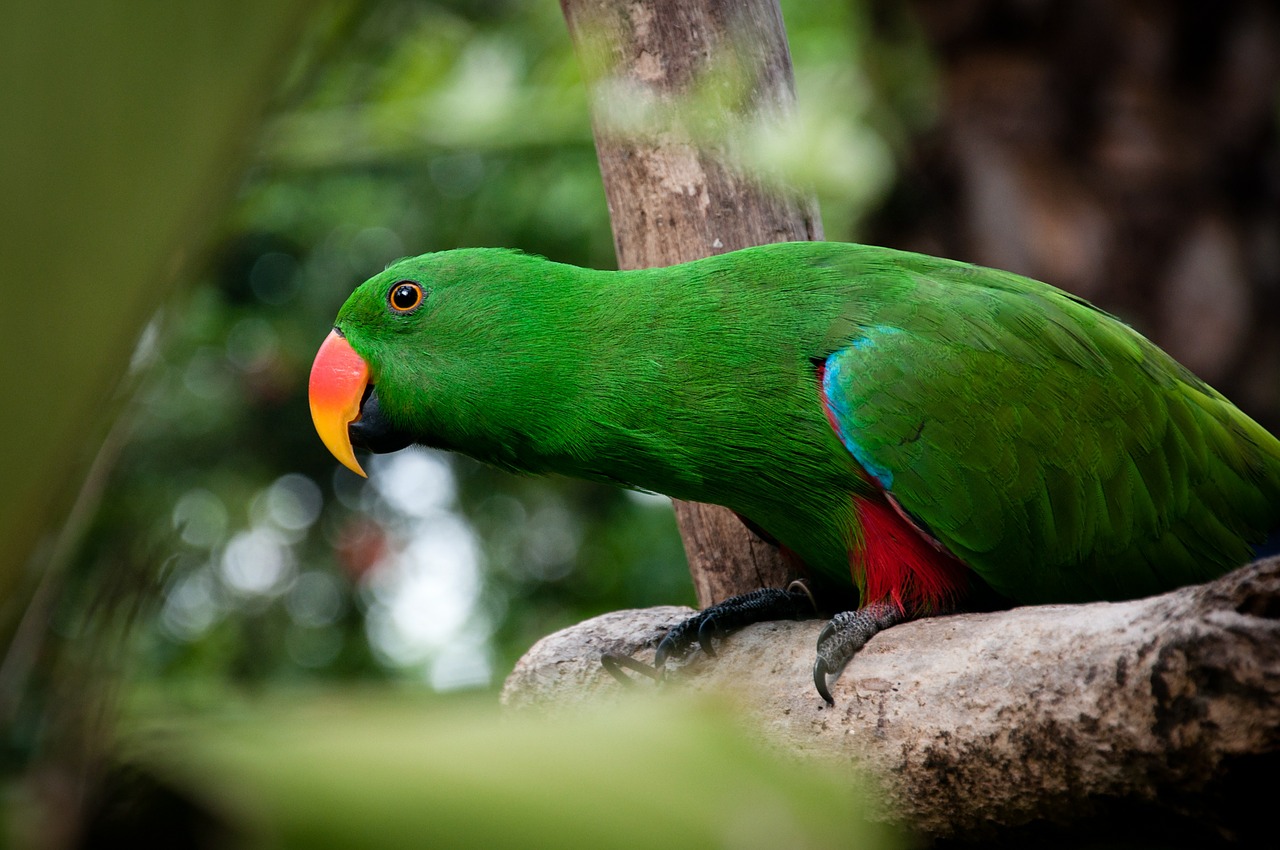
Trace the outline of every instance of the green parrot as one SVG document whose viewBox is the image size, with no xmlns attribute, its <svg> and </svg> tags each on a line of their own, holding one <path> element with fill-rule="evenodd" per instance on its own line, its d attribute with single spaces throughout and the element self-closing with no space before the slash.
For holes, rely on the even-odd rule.
<svg viewBox="0 0 1280 850">
<path fill-rule="evenodd" d="M 592 271 L 505 249 L 454 250 L 403 259 L 358 287 L 341 310 L 313 365 L 309 397 L 321 439 L 341 462 L 362 475 L 352 444 L 380 453 L 419 444 L 457 451 L 507 470 L 532 474 L 557 473 L 726 506 L 777 544 L 802 573 L 857 589 L 819 638 L 813 680 L 829 703 L 828 681 L 875 632 L 905 619 L 955 610 L 978 590 L 1027 604 L 1127 599 L 1209 579 L 1245 562 L 1280 524 L 1280 441 L 1130 327 L 1073 295 L 1016 274 L 885 248 L 835 243 L 784 243 L 750 248 L 663 269 Z M 711 606 L 675 628 L 660 645 L 656 664 L 750 621 L 799 615 L 812 603 L 800 589 L 767 588 Z"/>
</svg>

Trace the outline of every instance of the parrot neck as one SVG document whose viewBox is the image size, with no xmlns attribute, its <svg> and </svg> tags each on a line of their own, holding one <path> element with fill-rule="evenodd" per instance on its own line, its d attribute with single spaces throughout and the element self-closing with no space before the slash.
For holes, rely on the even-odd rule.
<svg viewBox="0 0 1280 850">
<path fill-rule="evenodd" d="M 449 299 L 450 333 L 434 337 L 419 359 L 384 357 L 388 407 L 422 443 L 459 451 L 501 468 L 535 474 L 557 473 L 662 493 L 674 498 L 719 504 L 746 516 L 796 552 L 811 568 L 848 576 L 850 546 L 859 531 L 850 493 L 867 492 L 868 484 L 825 420 L 814 360 L 830 353 L 805 347 L 821 345 L 841 303 L 830 294 L 841 282 L 786 263 L 769 269 L 769 286 L 726 256 L 664 269 L 618 272 L 586 270 L 525 256 L 508 256 L 498 275 L 469 279 L 465 290 L 440 294 Z M 393 399 L 395 387 L 421 388 Z"/>
<path fill-rule="evenodd" d="M 854 462 L 840 446 L 823 413 L 811 352 L 794 341 L 821 337 L 805 324 L 829 322 L 829 302 L 804 304 L 802 287 L 761 287 L 725 266 L 706 263 L 665 269 L 623 272 L 600 272 L 552 265 L 555 278 L 544 277 L 519 306 L 519 313 L 541 317 L 536 324 L 512 321 L 499 358 L 489 357 L 468 388 L 473 416 L 450 446 L 498 466 L 533 473 L 553 472 L 662 493 L 675 498 L 721 504 L 748 517 L 787 543 L 807 563 L 848 574 L 849 535 L 856 521 L 848 494 L 865 485 Z"/>
<path fill-rule="evenodd" d="M 776 422 L 782 407 L 798 406 L 799 397 L 756 392 L 753 385 L 812 390 L 804 373 L 812 367 L 801 357 L 789 361 L 779 356 L 776 343 L 753 329 L 770 325 L 765 316 L 753 316 L 750 304 L 726 304 L 728 293 L 689 279 L 683 268 L 604 273 L 572 268 L 566 281 L 544 281 L 519 310 L 542 317 L 538 324 L 511 324 L 514 329 L 489 367 L 502 386 L 479 387 L 476 407 L 492 412 L 475 430 L 477 456 L 531 472 L 556 472 L 704 500 L 724 490 L 745 466 L 756 467 L 782 443 Z"/>
</svg>

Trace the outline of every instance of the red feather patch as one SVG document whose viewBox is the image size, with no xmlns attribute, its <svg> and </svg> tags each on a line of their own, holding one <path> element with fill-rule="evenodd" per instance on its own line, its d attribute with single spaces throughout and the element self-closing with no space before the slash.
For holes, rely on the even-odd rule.
<svg viewBox="0 0 1280 850">
<path fill-rule="evenodd" d="M 863 605 L 875 601 L 889 601 L 910 614 L 936 613 L 951 608 L 958 600 L 968 583 L 968 568 L 942 548 L 941 544 L 916 525 L 892 497 L 864 470 L 860 470 L 868 486 L 877 489 L 880 499 L 854 496 L 854 506 L 862 532 L 862 546 L 850 553 L 855 580 L 860 566 L 865 572 Z M 843 440 L 841 425 L 830 404 L 825 387 L 826 363 L 817 362 L 816 375 L 824 412 L 833 431 Z"/>
<path fill-rule="evenodd" d="M 854 497 L 855 510 L 862 529 L 862 546 L 851 553 L 856 573 L 858 563 L 865 569 L 865 596 L 862 602 L 889 601 L 911 614 L 935 613 L 949 609 L 958 599 L 967 584 L 968 570 L 963 563 L 938 547 L 886 501 Z"/>
</svg>

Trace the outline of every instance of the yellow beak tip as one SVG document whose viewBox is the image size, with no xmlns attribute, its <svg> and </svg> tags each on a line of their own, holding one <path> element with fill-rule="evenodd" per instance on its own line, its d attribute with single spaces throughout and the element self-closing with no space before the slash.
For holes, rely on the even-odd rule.
<svg viewBox="0 0 1280 850">
<path fill-rule="evenodd" d="M 366 474 L 356 459 L 347 427 L 360 416 L 360 405 L 368 379 L 368 366 L 336 329 L 330 333 L 319 349 L 311 370 L 309 386 L 309 402 L 314 426 L 323 443 L 338 461 L 357 474 L 367 478 Z"/>
</svg>

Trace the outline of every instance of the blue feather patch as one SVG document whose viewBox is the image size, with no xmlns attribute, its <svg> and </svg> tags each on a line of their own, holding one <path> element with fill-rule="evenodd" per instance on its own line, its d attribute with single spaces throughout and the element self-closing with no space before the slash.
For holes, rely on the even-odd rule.
<svg viewBox="0 0 1280 850">
<path fill-rule="evenodd" d="M 864 469 L 886 490 L 892 489 L 893 475 L 891 470 L 876 462 L 855 438 L 856 426 L 848 399 L 843 390 L 844 380 L 842 372 L 849 367 L 847 355 L 850 350 L 864 351 L 876 345 L 878 337 L 902 333 L 900 329 L 890 326 L 879 325 L 869 329 L 867 335 L 851 341 L 850 348 L 830 355 L 825 361 L 822 383 L 823 396 L 828 409 L 829 417 L 842 443 Z"/>
<path fill-rule="evenodd" d="M 867 335 L 851 341 L 851 347 L 856 350 L 864 350 L 874 346 L 877 342 L 876 337 L 880 337 L 899 334 L 902 330 L 895 327 L 884 325 L 876 325 L 869 330 Z"/>
</svg>

